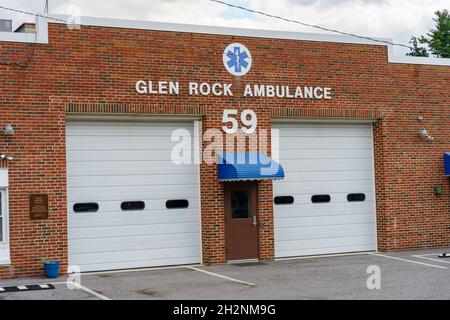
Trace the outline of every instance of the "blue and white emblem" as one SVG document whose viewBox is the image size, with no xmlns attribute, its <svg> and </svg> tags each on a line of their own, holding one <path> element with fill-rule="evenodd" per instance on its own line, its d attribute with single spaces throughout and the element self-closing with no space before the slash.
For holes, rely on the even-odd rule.
<svg viewBox="0 0 450 320">
<path fill-rule="evenodd" d="M 252 57 L 250 51 L 243 45 L 239 43 L 233 43 L 228 46 L 224 51 L 223 60 L 225 67 L 228 71 L 231 74 L 238 77 L 243 76 L 248 73 L 251 68 L 252 64 Z"/>
</svg>

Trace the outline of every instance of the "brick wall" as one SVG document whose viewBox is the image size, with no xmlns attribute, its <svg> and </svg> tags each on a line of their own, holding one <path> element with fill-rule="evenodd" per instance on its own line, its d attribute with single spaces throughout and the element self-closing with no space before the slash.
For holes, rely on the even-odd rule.
<svg viewBox="0 0 450 320">
<path fill-rule="evenodd" d="M 0 135 L 0 150 L 16 158 L 8 164 L 10 172 L 10 231 L 12 267 L 0 268 L 0 278 L 40 274 L 43 260 L 57 258 L 67 265 L 67 232 L 65 154 L 65 113 L 170 114 L 202 115 L 204 128 L 221 128 L 222 109 L 231 107 L 241 110 L 251 108 L 258 112 L 259 128 L 271 129 L 271 117 L 340 118 L 379 119 L 374 129 L 375 145 L 378 235 L 380 250 L 393 250 L 450 246 L 450 199 L 449 180 L 443 176 L 443 152 L 450 150 L 450 67 L 387 64 L 387 48 L 382 46 L 265 39 L 93 27 L 84 27 L 80 30 L 68 30 L 64 25 L 49 24 L 49 45 L 0 43 L 0 126 L 10 122 L 17 128 L 14 136 Z M 201 165 L 203 254 L 205 263 L 225 262 L 225 244 L 223 202 L 223 185 L 216 180 L 216 166 Z M 137 95 L 134 84 L 140 79 L 178 81 L 186 88 L 189 81 L 233 83 L 234 97 L 199 97 L 187 95 L 185 90 L 178 96 Z M 240 97 L 245 84 L 271 84 L 324 86 L 333 88 L 333 99 L 320 101 Z M 273 259 L 274 253 L 272 182 L 260 182 L 259 187 L 260 241 L 260 255 L 262 259 Z M 242 79 L 233 78 L 222 65 L 223 49 L 232 42 L 242 42 L 252 51 L 253 69 Z M 28 211 L 28 195 L 35 192 L 50 194 L 50 220 L 30 222 Z M 425 126 L 436 139 L 432 144 L 422 140 L 417 132 Z M 438 185 L 444 188 L 443 196 L 434 196 L 434 188 Z M 422 114 L 425 122 L 421 125 L 416 119 Z M 16 65 L 28 63 L 26 68 Z"/>
</svg>

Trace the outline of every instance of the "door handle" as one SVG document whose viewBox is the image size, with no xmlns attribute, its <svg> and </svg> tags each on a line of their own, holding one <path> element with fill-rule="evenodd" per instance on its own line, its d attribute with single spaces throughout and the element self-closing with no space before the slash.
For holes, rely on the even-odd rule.
<svg viewBox="0 0 450 320">
<path fill-rule="evenodd" d="M 257 224 L 257 217 L 255 216 L 253 216 L 253 223 L 252 221 L 253 226 L 255 226 L 256 228 Z"/>
</svg>

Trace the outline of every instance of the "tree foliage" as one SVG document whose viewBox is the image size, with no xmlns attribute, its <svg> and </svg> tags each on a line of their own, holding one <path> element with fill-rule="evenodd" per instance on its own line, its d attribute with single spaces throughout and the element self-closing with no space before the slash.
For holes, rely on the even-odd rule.
<svg viewBox="0 0 450 320">
<path fill-rule="evenodd" d="M 433 20 L 436 24 L 435 28 L 430 29 L 428 33 L 424 36 L 416 37 L 412 37 L 410 42 L 412 45 L 411 52 L 407 55 L 414 56 L 423 56 L 427 57 L 430 53 L 437 57 L 446 58 L 450 58 L 450 16 L 449 11 L 445 9 L 445 10 L 435 12 L 435 17 Z M 419 43 L 427 46 L 428 48 L 420 46 L 419 47 Z"/>
</svg>

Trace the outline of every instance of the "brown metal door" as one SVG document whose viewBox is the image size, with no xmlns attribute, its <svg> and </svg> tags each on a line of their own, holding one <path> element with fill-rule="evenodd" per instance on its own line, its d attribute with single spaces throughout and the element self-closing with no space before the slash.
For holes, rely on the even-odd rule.
<svg viewBox="0 0 450 320">
<path fill-rule="evenodd" d="M 225 210 L 226 232 L 226 241 L 227 257 L 228 261 L 237 260 L 255 259 L 258 258 L 258 219 L 257 196 L 257 183 L 246 183 L 241 183 L 225 184 Z"/>
</svg>

